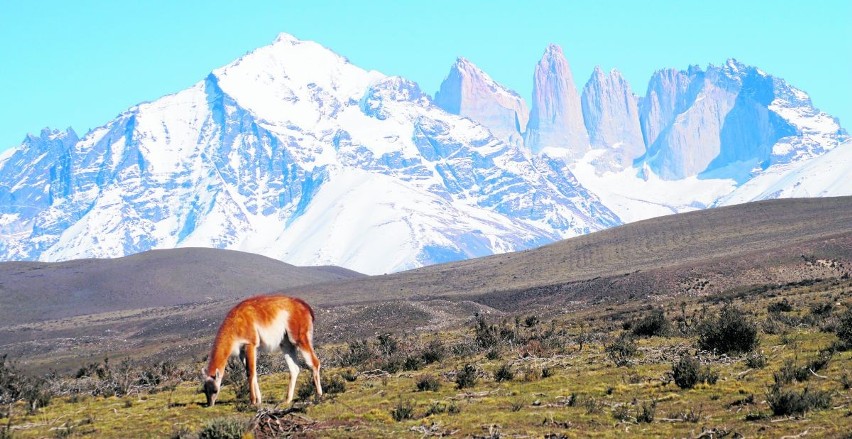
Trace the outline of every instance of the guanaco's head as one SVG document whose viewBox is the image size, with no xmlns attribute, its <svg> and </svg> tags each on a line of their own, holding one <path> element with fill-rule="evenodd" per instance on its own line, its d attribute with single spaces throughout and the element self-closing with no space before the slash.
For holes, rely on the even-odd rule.
<svg viewBox="0 0 852 439">
<path fill-rule="evenodd" d="M 220 390 L 222 378 L 221 372 L 217 368 L 214 375 L 209 375 L 207 371 L 202 370 L 203 383 L 203 387 L 207 402 L 207 407 L 212 407 L 216 401 Z"/>
</svg>

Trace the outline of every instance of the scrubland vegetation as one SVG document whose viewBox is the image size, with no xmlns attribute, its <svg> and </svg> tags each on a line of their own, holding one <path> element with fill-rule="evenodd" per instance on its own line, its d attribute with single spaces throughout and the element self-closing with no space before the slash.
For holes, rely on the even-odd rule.
<svg viewBox="0 0 852 439">
<path fill-rule="evenodd" d="M 235 360 L 230 364 L 222 394 L 215 408 L 204 408 L 198 377 L 203 357 L 147 364 L 132 360 L 105 359 L 83 366 L 75 374 L 33 377 L 23 372 L 17 359 L 0 359 L 0 437 L 189 437 L 208 438 L 287 435 L 334 437 L 436 436 L 481 437 L 566 437 L 644 435 L 671 437 L 775 437 L 805 433 L 821 437 L 843 437 L 852 425 L 852 281 L 840 278 L 783 285 L 760 285 L 715 295 L 668 297 L 657 302 L 628 300 L 584 306 L 571 314 L 548 308 L 514 314 L 473 315 L 465 325 L 438 332 L 389 332 L 336 345 L 322 346 L 324 398 L 315 399 L 308 372 L 300 374 L 297 403 L 291 407 L 280 406 L 290 376 L 279 354 L 263 355 L 259 367 L 264 403 L 259 407 L 250 407 L 244 372 Z"/>
</svg>

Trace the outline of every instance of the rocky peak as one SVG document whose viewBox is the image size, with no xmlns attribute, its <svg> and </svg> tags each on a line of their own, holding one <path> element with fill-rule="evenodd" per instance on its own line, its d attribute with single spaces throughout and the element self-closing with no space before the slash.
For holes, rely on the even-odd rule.
<svg viewBox="0 0 852 439">
<path fill-rule="evenodd" d="M 617 70 L 613 70 L 608 74 L 596 66 L 582 93 L 582 109 L 586 128 L 589 134 L 592 147 L 608 150 L 613 161 L 622 167 L 630 166 L 633 160 L 644 153 L 645 148 L 640 125 L 637 99 L 631 89 L 629 84 Z"/>
<path fill-rule="evenodd" d="M 589 138 L 583 120 L 580 97 L 575 86 L 570 67 L 560 46 L 551 43 L 546 49 L 535 70 L 534 79 L 532 109 L 525 142 L 535 154 L 546 148 L 559 148 L 573 158 L 580 158 L 589 148 Z"/>
<path fill-rule="evenodd" d="M 521 142 L 521 134 L 526 128 L 529 115 L 525 101 L 515 92 L 499 84 L 483 71 L 467 59 L 459 57 L 444 80 L 435 96 L 435 104 L 449 113 L 461 115 L 484 125 L 497 137 L 515 143 Z"/>
<path fill-rule="evenodd" d="M 65 130 L 53 129 L 46 127 L 40 131 L 38 137 L 32 134 L 28 134 L 25 139 L 25 143 L 35 146 L 42 146 L 57 143 L 64 145 L 72 145 L 77 142 L 79 138 L 73 128 L 69 127 Z"/>
</svg>

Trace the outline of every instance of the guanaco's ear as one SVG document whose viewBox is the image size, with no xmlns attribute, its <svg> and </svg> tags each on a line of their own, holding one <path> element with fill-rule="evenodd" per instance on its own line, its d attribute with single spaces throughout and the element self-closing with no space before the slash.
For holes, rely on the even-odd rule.
<svg viewBox="0 0 852 439">
<path fill-rule="evenodd" d="M 221 378 L 221 374 L 218 368 L 217 368 L 215 372 L 215 379 L 217 382 L 218 383 Z"/>
<path fill-rule="evenodd" d="M 207 372 L 205 368 L 202 368 L 201 371 L 201 375 L 202 379 L 206 379 L 207 377 Z"/>
</svg>

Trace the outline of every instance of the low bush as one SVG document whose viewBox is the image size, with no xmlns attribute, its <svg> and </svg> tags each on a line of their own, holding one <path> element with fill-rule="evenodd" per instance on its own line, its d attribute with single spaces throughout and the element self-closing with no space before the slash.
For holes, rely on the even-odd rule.
<svg viewBox="0 0 852 439">
<path fill-rule="evenodd" d="M 367 340 L 355 340 L 357 341 L 350 342 L 346 351 L 341 355 L 340 362 L 341 366 L 357 366 L 362 365 L 377 357 L 377 355 L 370 346 Z"/>
<path fill-rule="evenodd" d="M 697 358 L 687 355 L 683 355 L 678 362 L 672 364 L 672 374 L 676 385 L 683 389 L 690 389 L 702 382 L 713 385 L 718 381 L 718 373 L 708 366 L 702 367 Z"/>
<path fill-rule="evenodd" d="M 661 336 L 666 336 L 670 334 L 671 330 L 671 324 L 666 318 L 662 308 L 656 308 L 642 318 L 631 325 L 631 331 L 634 335 L 642 337 Z"/>
<path fill-rule="evenodd" d="M 509 364 L 504 364 L 497 369 L 494 373 L 494 377 L 495 381 L 499 382 L 506 381 L 511 381 L 514 377 L 514 373 L 511 368 Z"/>
<path fill-rule="evenodd" d="M 774 415 L 781 416 L 800 415 L 812 410 L 825 409 L 831 407 L 831 396 L 830 392 L 817 390 L 813 391 L 806 387 L 801 394 L 793 390 L 787 390 L 778 385 L 774 385 L 766 395 L 766 399 Z"/>
<path fill-rule="evenodd" d="M 761 369 L 765 367 L 767 363 L 767 359 L 765 355 L 761 352 L 753 352 L 746 357 L 746 363 L 749 368 L 757 369 Z"/>
<path fill-rule="evenodd" d="M 346 392 L 346 385 L 344 380 L 341 376 L 337 375 L 333 375 L 327 382 L 323 382 L 322 385 L 324 393 L 330 394 L 330 395 L 342 393 Z"/>
<path fill-rule="evenodd" d="M 455 381 L 458 388 L 461 389 L 472 387 L 476 384 L 478 378 L 477 375 L 477 371 L 476 367 L 470 364 L 466 364 L 461 370 L 457 371 Z"/>
<path fill-rule="evenodd" d="M 0 357 L 0 404 L 11 404 L 17 401 L 22 400 L 27 403 L 28 410 L 31 414 L 38 409 L 47 406 L 50 402 L 52 398 L 52 394 L 48 388 L 48 381 L 44 378 L 24 375 L 17 367 L 10 362 L 7 362 L 7 356 L 4 355 Z"/>
<path fill-rule="evenodd" d="M 524 319 L 524 323 L 526 327 L 530 328 L 535 326 L 535 325 L 539 323 L 539 318 L 535 315 L 530 315 Z"/>
<path fill-rule="evenodd" d="M 803 382 L 809 380 L 813 374 L 827 367 L 828 364 L 833 356 L 833 350 L 823 350 L 813 359 L 807 362 L 805 365 L 799 366 L 792 360 L 787 360 L 778 371 L 773 374 L 774 380 L 777 385 L 787 384 L 793 381 Z"/>
<path fill-rule="evenodd" d="M 713 351 L 717 353 L 726 353 L 733 354 L 751 352 L 759 343 L 756 326 L 743 312 L 731 305 L 725 305 L 720 312 L 718 317 L 711 317 L 703 320 L 699 326 L 699 334 L 698 345 L 701 349 Z"/>
<path fill-rule="evenodd" d="M 422 375 L 417 381 L 416 385 L 417 391 L 438 391 L 440 387 L 440 383 L 438 379 L 431 375 Z"/>
<path fill-rule="evenodd" d="M 619 404 L 615 406 L 614 405 L 612 414 L 613 418 L 620 422 L 624 422 L 629 421 L 631 417 L 629 408 L 627 404 Z"/>
<path fill-rule="evenodd" d="M 245 422 L 234 418 L 214 418 L 205 425 L 198 434 L 198 439 L 240 439 L 247 430 L 247 426 Z"/>
<path fill-rule="evenodd" d="M 497 325 L 489 324 L 482 315 L 477 314 L 475 318 L 474 327 L 474 338 L 478 346 L 482 349 L 487 349 L 496 345 L 498 341 L 498 330 Z"/>
<path fill-rule="evenodd" d="M 446 353 L 446 349 L 443 343 L 439 338 L 435 338 L 430 341 L 425 347 L 421 355 L 422 359 L 425 364 L 429 364 L 439 362 L 444 359 Z"/>
<path fill-rule="evenodd" d="M 674 363 L 672 368 L 673 378 L 677 386 L 683 389 L 692 389 L 699 381 L 700 364 L 696 358 L 688 355 L 683 355 L 678 362 Z"/>
<path fill-rule="evenodd" d="M 414 407 L 413 402 L 408 400 L 404 401 L 400 399 L 391 411 L 391 415 L 395 421 L 399 422 L 405 420 L 413 418 L 414 412 Z"/>
<path fill-rule="evenodd" d="M 403 365 L 403 370 L 410 371 L 418 370 L 423 366 L 423 361 L 421 357 L 417 356 L 409 356 L 404 359 Z"/>
<path fill-rule="evenodd" d="M 656 400 L 649 403 L 643 402 L 640 408 L 637 409 L 637 414 L 636 419 L 638 423 L 649 423 L 653 422 L 655 416 L 656 408 Z"/>
<path fill-rule="evenodd" d="M 301 400 L 308 400 L 316 395 L 316 389 L 312 378 L 309 378 L 300 384 L 296 391 L 296 397 Z M 339 390 L 341 385 L 343 386 L 343 391 L 345 391 L 345 384 L 342 379 L 334 375 L 333 380 L 336 378 L 337 382 L 333 384 L 330 382 L 321 381 L 324 392 L 332 393 L 326 387 L 328 386 L 337 390 Z M 341 393 L 340 391 L 335 393 Z"/>
<path fill-rule="evenodd" d="M 835 333 L 837 336 L 844 349 L 852 349 L 852 307 L 850 307 L 840 318 L 836 328 Z"/>
<path fill-rule="evenodd" d="M 620 337 L 610 344 L 605 347 L 606 352 L 608 356 L 618 367 L 630 365 L 631 363 L 631 358 L 637 354 L 638 349 L 633 338 L 626 333 L 623 333 Z"/>
<path fill-rule="evenodd" d="M 767 306 L 767 312 L 772 313 L 791 312 L 793 309 L 792 304 L 785 298 L 778 302 L 774 302 Z"/>
<path fill-rule="evenodd" d="M 383 357 L 387 357 L 391 356 L 396 353 L 399 349 L 399 342 L 392 334 L 386 333 L 377 336 L 378 348 Z"/>
</svg>

